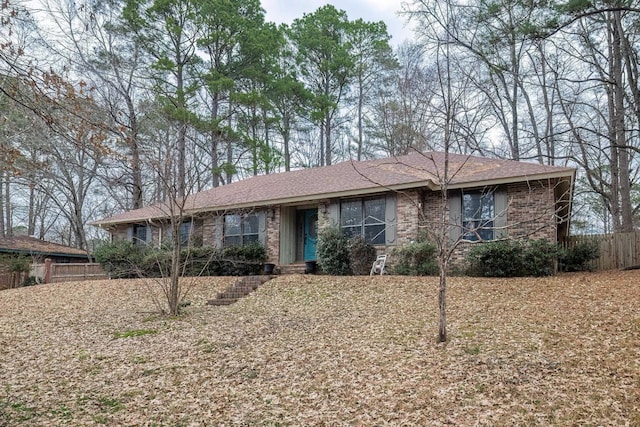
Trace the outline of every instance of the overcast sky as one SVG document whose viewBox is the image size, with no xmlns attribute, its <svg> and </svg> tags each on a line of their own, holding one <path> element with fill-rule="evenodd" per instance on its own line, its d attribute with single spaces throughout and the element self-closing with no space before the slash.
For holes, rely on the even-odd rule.
<svg viewBox="0 0 640 427">
<path fill-rule="evenodd" d="M 291 24 L 295 18 L 300 18 L 306 13 L 312 13 L 320 7 L 329 3 L 334 5 L 336 9 L 346 11 L 349 20 L 355 20 L 361 18 L 366 21 L 384 21 L 392 38 L 391 45 L 396 46 L 406 39 L 412 39 L 412 34 L 409 26 L 405 24 L 405 18 L 398 16 L 397 12 L 401 9 L 401 1 L 397 0 L 322 0 L 261 0 L 261 4 L 266 12 L 266 19 L 271 22 Z"/>
</svg>

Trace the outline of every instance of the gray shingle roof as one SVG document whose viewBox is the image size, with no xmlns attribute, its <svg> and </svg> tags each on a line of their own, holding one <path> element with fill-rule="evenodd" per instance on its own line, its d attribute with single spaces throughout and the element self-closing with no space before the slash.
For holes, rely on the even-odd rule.
<svg viewBox="0 0 640 427">
<path fill-rule="evenodd" d="M 426 186 L 433 190 L 439 190 L 444 168 L 444 153 L 428 152 L 375 160 L 342 162 L 334 165 L 251 177 L 240 181 L 203 191 L 189 196 L 185 205 L 186 212 L 208 211 L 309 201 L 342 196 L 378 192 L 387 189 L 397 190 Z M 575 170 L 571 168 L 462 155 L 449 154 L 450 188 L 456 188 L 495 184 L 561 176 L 573 177 Z M 103 225 L 132 222 L 167 216 L 168 210 L 161 205 L 153 205 L 144 208 L 123 213 L 92 223 L 96 225 Z"/>
</svg>

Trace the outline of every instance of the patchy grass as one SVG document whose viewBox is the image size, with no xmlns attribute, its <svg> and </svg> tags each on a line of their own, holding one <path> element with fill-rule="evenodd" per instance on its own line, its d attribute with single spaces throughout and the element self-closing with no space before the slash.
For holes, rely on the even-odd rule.
<svg viewBox="0 0 640 427">
<path fill-rule="evenodd" d="M 250 296 L 227 308 L 204 305 L 234 278 L 201 278 L 190 291 L 186 314 L 175 319 L 157 315 L 150 293 L 143 280 L 123 280 L 45 285 L 0 292 L 0 426 L 65 425 L 483 425 L 640 425 L 640 282 L 636 271 L 593 274 L 571 274 L 550 278 L 504 279 L 450 278 L 448 298 L 449 343 L 436 344 L 436 278 L 291 276 L 274 279 Z M 142 338 L 114 339 L 114 330 L 126 337 Z"/>
</svg>

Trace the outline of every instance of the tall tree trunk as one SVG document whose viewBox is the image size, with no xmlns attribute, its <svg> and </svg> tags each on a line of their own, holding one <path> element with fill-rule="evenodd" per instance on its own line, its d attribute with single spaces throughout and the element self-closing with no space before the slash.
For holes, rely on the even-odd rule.
<svg viewBox="0 0 640 427">
<path fill-rule="evenodd" d="M 283 136 L 283 145 L 284 157 L 285 171 L 290 171 L 291 160 L 290 145 L 290 118 L 286 115 L 282 117 L 283 122 L 282 124 L 284 129 Z"/>
<path fill-rule="evenodd" d="M 29 186 L 29 190 L 28 213 L 28 223 L 27 232 L 29 236 L 35 235 L 36 220 L 35 205 L 35 185 L 30 179 Z"/>
<path fill-rule="evenodd" d="M 518 104 L 518 89 L 520 76 L 519 75 L 519 63 L 516 48 L 515 35 L 510 47 L 511 65 L 513 76 L 511 100 L 509 102 L 511 109 L 512 131 L 512 160 L 520 160 L 519 132 L 518 125 L 519 127 Z"/>
<path fill-rule="evenodd" d="M 547 82 L 547 71 L 546 64 L 547 60 L 543 42 L 538 43 L 541 66 L 541 83 L 543 96 L 543 100 L 546 114 L 545 131 L 544 135 L 547 154 L 547 163 L 550 165 L 554 165 L 556 156 L 555 151 L 554 122 L 553 107 L 549 95 L 549 90 Z"/>
<path fill-rule="evenodd" d="M 328 113 L 326 118 L 325 141 L 325 164 L 329 167 L 332 163 L 331 136 L 331 119 Z"/>
<path fill-rule="evenodd" d="M 219 156 L 218 149 L 220 145 L 220 135 L 219 128 L 217 123 L 219 114 L 219 107 L 220 101 L 218 93 L 215 93 L 212 100 L 210 121 L 216 126 L 210 132 L 210 153 L 211 163 L 212 183 L 213 187 L 217 187 L 221 184 L 222 178 L 220 171 Z"/>
<path fill-rule="evenodd" d="M 178 198 L 182 199 L 186 194 L 186 168 L 185 164 L 186 160 L 186 141 L 187 125 L 185 117 L 187 106 L 184 91 L 184 72 L 183 67 L 179 64 L 176 77 L 177 81 L 176 87 L 177 91 L 177 102 L 180 114 L 177 141 L 177 159 L 178 163 L 177 168 L 177 188 L 176 190 Z"/>
<path fill-rule="evenodd" d="M 131 157 L 130 161 L 130 165 L 132 173 L 132 208 L 135 209 L 143 208 L 143 186 L 139 142 L 139 126 L 135 107 L 131 98 L 127 96 L 127 106 L 130 119 L 130 123 L 129 148 Z"/>
<path fill-rule="evenodd" d="M 11 199 L 11 195 L 10 178 L 9 173 L 5 172 L 5 179 L 4 183 L 5 189 L 4 195 L 5 199 L 5 232 L 6 236 L 12 236 L 13 234 L 12 210 Z"/>
<path fill-rule="evenodd" d="M 359 162 L 362 158 L 363 140 L 363 107 L 364 99 L 363 101 L 364 93 L 363 84 L 364 84 L 360 78 L 358 89 L 357 125 L 358 129 L 357 154 L 357 159 Z"/>
<path fill-rule="evenodd" d="M 4 170 L 2 169 L 0 164 L 0 237 L 7 237 L 5 219 L 4 214 L 5 216 L 4 203 L 4 193 L 3 186 L 5 174 Z"/>
<path fill-rule="evenodd" d="M 615 10 L 613 13 L 614 22 L 613 27 L 613 40 L 614 44 L 613 48 L 614 62 L 614 78 L 617 83 L 615 87 L 616 128 L 615 143 L 618 154 L 618 171 L 621 218 L 620 231 L 625 232 L 629 232 L 633 231 L 633 211 L 631 197 L 630 174 L 630 158 L 626 140 L 625 117 L 625 108 L 624 101 L 625 93 L 623 69 L 622 39 L 623 35 L 621 10 Z"/>
<path fill-rule="evenodd" d="M 231 138 L 232 137 L 228 137 L 227 142 L 227 160 L 226 158 L 227 166 L 226 183 L 229 184 L 232 182 L 233 177 L 232 166 L 234 162 L 233 151 L 233 142 Z M 227 126 L 231 130 L 232 122 L 231 114 L 229 114 L 227 120 Z M 231 102 L 229 108 L 231 111 Z"/>
<path fill-rule="evenodd" d="M 620 45 L 620 35 L 616 21 L 616 13 L 612 11 L 609 15 L 609 29 L 611 33 L 609 37 L 610 48 L 609 49 L 609 64 L 612 82 L 610 84 L 611 88 L 608 92 L 610 96 L 609 105 L 610 111 L 611 165 L 611 208 L 614 230 L 616 233 L 622 231 L 623 225 L 621 221 L 621 188 L 620 188 L 622 169 L 620 163 L 621 146 L 625 145 L 624 116 L 624 89 L 623 82 Z"/>
<path fill-rule="evenodd" d="M 324 117 L 321 121 L 320 126 L 320 139 L 319 156 L 320 166 L 324 166 L 325 164 L 325 138 L 324 133 L 325 135 L 325 129 L 324 122 L 325 118 Z"/>
</svg>

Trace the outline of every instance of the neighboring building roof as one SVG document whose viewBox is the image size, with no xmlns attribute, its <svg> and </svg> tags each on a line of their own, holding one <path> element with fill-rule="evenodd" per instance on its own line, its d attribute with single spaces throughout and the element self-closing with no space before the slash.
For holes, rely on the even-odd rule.
<svg viewBox="0 0 640 427">
<path fill-rule="evenodd" d="M 78 258 L 88 258 L 87 252 L 79 249 L 41 240 L 36 238 L 24 236 L 0 237 L 0 253 L 8 253 L 30 255 L 52 256 Z"/>
<path fill-rule="evenodd" d="M 185 204 L 185 212 L 190 213 L 293 203 L 379 192 L 383 189 L 402 190 L 426 186 L 435 191 L 440 189 L 445 157 L 443 152 L 427 152 L 375 160 L 342 162 L 334 165 L 256 176 L 194 194 L 188 197 Z M 566 177 L 573 179 L 576 169 L 570 168 L 465 155 L 449 154 L 449 188 L 494 185 L 529 180 Z M 105 225 L 141 221 L 169 216 L 168 210 L 159 204 L 123 213 L 93 223 L 93 225 Z"/>
</svg>

